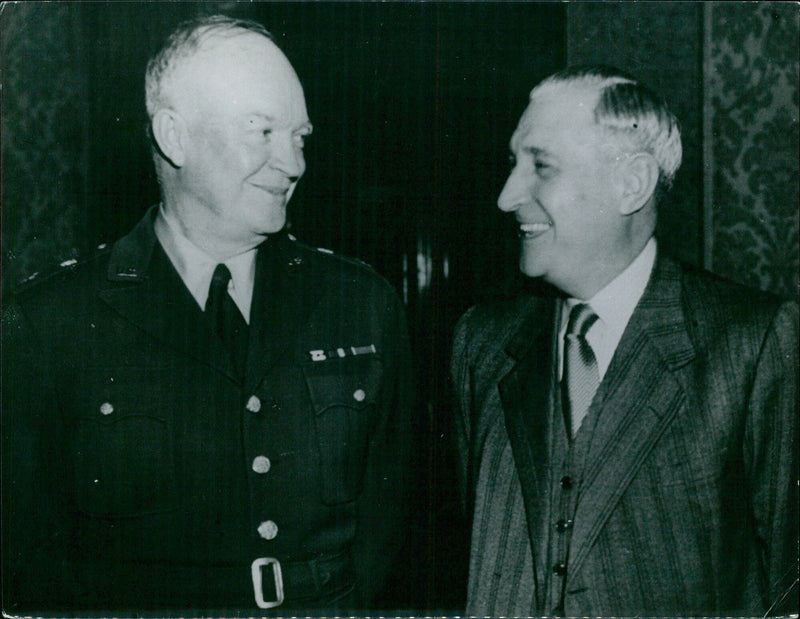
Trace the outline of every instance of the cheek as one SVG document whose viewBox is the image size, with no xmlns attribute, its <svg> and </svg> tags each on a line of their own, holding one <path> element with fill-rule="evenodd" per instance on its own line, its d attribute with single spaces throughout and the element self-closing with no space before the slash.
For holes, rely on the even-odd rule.
<svg viewBox="0 0 800 619">
<path fill-rule="evenodd" d="M 596 219 L 591 198 L 583 193 L 576 193 L 570 188 L 563 188 L 559 191 L 553 190 L 547 196 L 542 198 L 541 202 L 555 224 L 553 231 L 556 242 L 563 246 L 582 246 L 597 233 L 596 228 L 598 223 Z"/>
<path fill-rule="evenodd" d="M 224 132 L 213 126 L 209 126 L 200 129 L 193 132 L 190 147 L 190 151 L 194 151 L 201 154 L 206 159 L 222 156 L 226 150 L 228 141 Z"/>
<path fill-rule="evenodd" d="M 556 179 L 547 181 L 543 180 L 531 185 L 532 196 L 548 213 L 552 220 L 558 224 L 565 224 L 574 220 L 579 216 L 583 199 L 582 195 L 576 192 L 573 184 Z"/>
<path fill-rule="evenodd" d="M 208 131 L 203 137 L 203 141 L 201 145 L 207 174 L 215 177 L 220 181 L 226 183 L 234 182 L 241 179 L 242 175 L 247 175 L 253 171 L 258 163 L 259 156 L 265 157 L 258 152 L 265 149 L 259 149 L 239 139 L 218 131 Z"/>
<path fill-rule="evenodd" d="M 251 144 L 243 144 L 237 148 L 235 156 L 241 168 L 251 173 L 258 171 L 266 165 L 270 158 L 270 152 L 269 148 L 262 144 L 257 145 Z"/>
<path fill-rule="evenodd" d="M 241 180 L 252 172 L 255 158 L 253 154 L 246 148 L 241 145 L 235 145 L 227 144 L 215 153 L 215 164 L 217 167 L 216 174 L 224 182 L 237 182 Z"/>
</svg>

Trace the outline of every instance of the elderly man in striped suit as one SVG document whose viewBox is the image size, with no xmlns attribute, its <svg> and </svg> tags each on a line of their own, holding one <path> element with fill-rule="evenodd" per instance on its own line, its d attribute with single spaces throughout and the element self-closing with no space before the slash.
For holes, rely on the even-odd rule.
<svg viewBox="0 0 800 619">
<path fill-rule="evenodd" d="M 467 311 L 456 329 L 452 369 L 457 401 L 457 424 L 466 502 L 473 520 L 467 613 L 471 615 L 756 615 L 797 612 L 798 500 L 798 305 L 738 286 L 672 260 L 661 251 L 654 237 L 659 195 L 668 188 L 682 158 L 679 125 L 662 100 L 633 77 L 608 67 L 577 67 L 550 76 L 534 89 L 510 144 L 515 163 L 497 204 L 519 222 L 522 273 L 545 280 L 547 292 L 479 305 Z"/>
</svg>

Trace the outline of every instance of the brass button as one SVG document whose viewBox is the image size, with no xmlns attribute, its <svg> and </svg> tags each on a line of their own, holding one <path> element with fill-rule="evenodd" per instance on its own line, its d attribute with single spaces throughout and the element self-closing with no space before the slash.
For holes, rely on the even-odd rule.
<svg viewBox="0 0 800 619">
<path fill-rule="evenodd" d="M 271 463 L 268 457 L 262 456 L 258 456 L 253 460 L 252 467 L 253 471 L 260 474 L 264 474 L 268 472 L 271 467 Z"/>
<path fill-rule="evenodd" d="M 268 520 L 260 524 L 258 528 L 258 532 L 261 537 L 266 540 L 272 540 L 277 536 L 278 532 L 278 526 L 274 521 Z"/>
</svg>

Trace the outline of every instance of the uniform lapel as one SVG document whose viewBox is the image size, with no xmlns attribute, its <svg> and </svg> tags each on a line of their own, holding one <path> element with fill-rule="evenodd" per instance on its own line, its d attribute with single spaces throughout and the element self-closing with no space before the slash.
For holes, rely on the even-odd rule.
<svg viewBox="0 0 800 619">
<path fill-rule="evenodd" d="M 548 443 L 547 429 L 550 410 L 553 404 L 553 386 L 552 362 L 554 351 L 554 335 L 553 328 L 557 304 L 554 299 L 535 300 L 525 321 L 506 347 L 506 353 L 516 361 L 513 367 L 500 381 L 498 385 L 505 416 L 505 422 L 523 495 L 532 550 L 537 548 L 533 541 L 538 533 L 544 513 L 542 506 L 547 499 L 546 483 L 547 479 Z"/>
<path fill-rule="evenodd" d="M 681 268 L 667 258 L 659 258 L 649 283 L 632 316 L 588 415 L 593 418 L 594 430 L 588 450 L 571 544 L 570 578 L 575 576 L 616 504 L 665 429 L 685 402 L 685 391 L 681 383 L 679 369 L 694 359 L 694 350 L 687 332 L 681 305 Z"/>
<path fill-rule="evenodd" d="M 155 211 L 153 207 L 129 235 L 117 242 L 112 250 L 108 268 L 109 287 L 99 292 L 99 297 L 122 317 L 162 344 L 201 363 L 224 373 L 234 380 L 238 380 L 229 354 L 220 341 L 212 336 L 210 327 L 205 323 L 205 317 L 156 239 L 152 224 Z"/>
<path fill-rule="evenodd" d="M 254 389 L 277 361 L 288 355 L 294 355 L 290 348 L 297 335 L 298 329 L 307 323 L 307 318 L 323 290 L 322 282 L 316 282 L 317 277 L 308 256 L 299 251 L 297 245 L 283 232 L 272 237 L 259 248 L 257 259 L 252 309 L 246 385 L 248 389 Z"/>
</svg>

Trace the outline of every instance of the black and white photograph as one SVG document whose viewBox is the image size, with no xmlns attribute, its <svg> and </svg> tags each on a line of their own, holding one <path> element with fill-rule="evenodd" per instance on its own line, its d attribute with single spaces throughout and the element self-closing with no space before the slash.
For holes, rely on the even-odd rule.
<svg viewBox="0 0 800 619">
<path fill-rule="evenodd" d="M 0 164 L 1 254 L 2 611 L 4 617 L 797 617 L 800 502 L 800 4 L 793 2 L 429 2 L 158 2 L 0 2 Z"/>
</svg>

